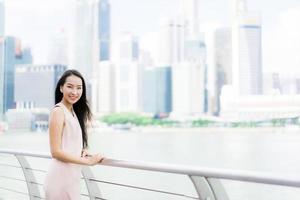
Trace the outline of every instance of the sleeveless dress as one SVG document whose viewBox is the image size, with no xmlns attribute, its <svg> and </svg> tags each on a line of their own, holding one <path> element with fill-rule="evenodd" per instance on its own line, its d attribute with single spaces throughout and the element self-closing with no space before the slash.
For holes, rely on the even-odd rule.
<svg viewBox="0 0 300 200">
<path fill-rule="evenodd" d="M 45 192 L 46 200 L 80 200 L 80 187 L 81 169 L 81 165 L 77 164 L 63 162 L 53 158 L 50 165 L 49 170 L 44 183 L 44 188 Z M 73 110 L 73 114 L 68 110 L 64 104 L 59 103 L 54 107 L 59 107 L 63 109 L 65 118 L 65 120 L 62 137 L 62 150 L 67 153 L 73 156 L 80 157 L 83 146 L 82 143 L 82 133 L 80 125 L 75 113 Z"/>
</svg>

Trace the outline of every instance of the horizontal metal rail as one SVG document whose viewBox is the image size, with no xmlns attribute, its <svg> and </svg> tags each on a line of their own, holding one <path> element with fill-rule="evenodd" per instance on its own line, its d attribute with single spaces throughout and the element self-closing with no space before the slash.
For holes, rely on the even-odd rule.
<svg viewBox="0 0 300 200">
<path fill-rule="evenodd" d="M 3 187 L 0 187 L 0 190 L 4 190 L 12 192 L 23 195 L 27 196 L 30 194 L 23 192 L 12 189 Z"/>
<path fill-rule="evenodd" d="M 295 177 L 277 176 L 273 174 L 248 171 L 240 170 L 233 170 L 212 168 L 194 167 L 187 166 L 183 165 L 178 165 L 160 164 L 147 162 L 123 160 L 118 160 L 106 159 L 100 164 L 102 165 L 116 167 L 136 169 L 152 171 L 180 174 L 188 175 L 205 177 L 221 179 L 233 180 L 237 181 L 258 183 L 276 185 L 296 187 L 300 187 L 300 177 Z"/>
<path fill-rule="evenodd" d="M 0 175 L 0 179 L 1 178 L 17 181 L 24 182 L 26 182 L 26 180 L 18 178 L 11 177 Z"/>
<path fill-rule="evenodd" d="M 11 192 L 12 192 L 26 196 L 27 196 L 30 194 L 23 192 L 12 189 L 3 187 L 0 187 L 0 190 L 5 190 Z M 89 197 L 89 195 L 85 194 L 81 194 L 81 196 Z M 34 197 L 40 199 L 45 199 L 45 198 L 37 196 Z M 98 198 L 97 199 L 107 200 L 108 199 Z"/>
<path fill-rule="evenodd" d="M 201 200 L 205 198 L 200 195 L 201 191 L 202 190 L 196 187 L 210 187 L 209 191 L 204 191 L 208 194 L 214 196 L 216 192 L 214 188 L 210 185 L 213 183 L 212 179 L 220 179 L 247 182 L 266 184 L 284 186 L 296 187 L 300 187 L 300 176 L 275 175 L 270 173 L 255 172 L 251 171 L 237 170 L 222 169 L 216 168 L 212 168 L 194 167 L 182 165 L 173 165 L 167 164 L 146 162 L 130 160 L 121 160 L 105 158 L 99 165 L 113 167 L 114 167 L 143 170 L 175 174 L 188 175 L 193 182 L 199 196 Z M 48 159 L 51 158 L 50 153 L 41 153 L 26 151 L 18 151 L 10 149 L 0 149 L 0 154 L 9 154 L 17 156 L 24 156 L 29 157 L 44 158 Z M 95 181 L 100 181 L 92 177 L 86 176 L 84 180 L 92 182 Z M 102 197 L 95 195 L 93 199 L 101 199 Z M 138 189 L 146 189 L 135 186 L 132 186 L 133 188 Z M 116 185 L 123 186 L 123 184 L 119 183 L 111 183 Z M 204 182 L 200 178 L 204 178 Z M 212 199 L 218 199 L 213 197 L 212 197 Z"/>
<path fill-rule="evenodd" d="M 18 169 L 22 168 L 20 166 L 12 165 L 4 163 L 0 163 L 0 166 L 10 167 L 15 168 L 20 168 Z"/>
<path fill-rule="evenodd" d="M 118 183 L 106 181 L 102 181 L 95 179 L 91 179 L 91 180 L 96 182 L 108 184 L 117 186 L 130 188 L 140 190 L 154 192 L 170 195 L 175 196 L 183 197 L 191 199 L 198 199 L 198 198 L 191 196 L 183 194 L 171 192 L 161 190 L 145 188 L 146 187 L 141 187 L 125 184 Z"/>
<path fill-rule="evenodd" d="M 267 184 L 287 186 L 296 187 L 300 187 L 300 177 L 290 176 L 291 177 L 283 176 L 279 176 L 269 173 L 265 173 L 256 172 L 241 170 L 234 170 L 214 168 L 192 167 L 191 166 L 179 165 L 161 164 L 155 163 L 138 161 L 130 160 L 123 160 L 111 159 L 105 158 L 100 165 L 115 167 L 134 169 L 162 172 L 179 174 L 197 176 L 207 177 L 221 179 L 225 179 L 239 181 Z M 19 151 L 8 149 L 0 149 L 0 153 L 19 155 L 41 158 L 51 158 L 50 154 L 46 153 L 39 153 L 27 151 Z"/>
</svg>

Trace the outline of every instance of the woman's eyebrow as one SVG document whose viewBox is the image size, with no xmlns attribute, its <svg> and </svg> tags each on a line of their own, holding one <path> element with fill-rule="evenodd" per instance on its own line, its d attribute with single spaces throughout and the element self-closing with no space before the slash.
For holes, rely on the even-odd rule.
<svg viewBox="0 0 300 200">
<path fill-rule="evenodd" d="M 71 83 L 67 83 L 65 84 L 73 86 L 73 84 Z M 79 86 L 81 87 L 83 85 L 78 84 L 80 85 L 76 85 Z"/>
</svg>

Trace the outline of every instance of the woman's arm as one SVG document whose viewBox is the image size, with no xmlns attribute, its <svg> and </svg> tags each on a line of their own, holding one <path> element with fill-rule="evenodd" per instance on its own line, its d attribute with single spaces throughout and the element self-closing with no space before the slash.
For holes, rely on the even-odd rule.
<svg viewBox="0 0 300 200">
<path fill-rule="evenodd" d="M 49 126 L 50 148 L 52 157 L 56 159 L 64 162 L 68 162 L 77 164 L 90 165 L 94 165 L 100 162 L 103 158 L 100 154 L 96 154 L 88 157 L 77 157 L 69 154 L 63 151 L 61 147 L 62 141 L 62 137 L 65 119 L 64 118 L 64 113 L 62 109 L 56 106 L 50 114 L 49 125 Z"/>
</svg>

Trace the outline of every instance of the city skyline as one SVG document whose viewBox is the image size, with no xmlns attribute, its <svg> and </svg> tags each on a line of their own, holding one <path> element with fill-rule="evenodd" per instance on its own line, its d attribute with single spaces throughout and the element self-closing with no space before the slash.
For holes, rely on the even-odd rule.
<svg viewBox="0 0 300 200">
<path fill-rule="evenodd" d="M 58 1 L 58 0 L 40 2 L 36 0 L 28 0 L 26 1 L 14 0 L 5 1 L 5 8 L 6 18 L 5 31 L 6 35 L 12 35 L 21 39 L 25 46 L 32 46 L 35 63 L 45 64 L 47 56 L 48 47 L 51 39 L 62 30 L 68 30 L 70 25 L 72 5 L 73 0 Z M 180 13 L 180 0 L 173 0 L 140 2 L 136 0 L 121 1 L 119 0 L 110 0 L 111 8 L 111 31 L 113 39 L 120 32 L 127 30 L 138 36 L 143 37 L 149 33 L 158 30 L 160 19 L 173 17 Z M 286 33 L 281 30 L 282 27 L 286 27 L 294 32 L 300 33 L 300 28 L 291 23 L 300 19 L 300 3 L 296 0 L 289 0 L 284 2 L 272 2 L 272 6 L 270 6 L 271 1 L 260 1 L 256 0 L 247 2 L 247 6 L 250 11 L 258 11 L 262 13 L 262 29 L 263 61 L 263 67 L 264 71 L 277 69 L 283 61 L 271 61 L 276 53 L 274 49 L 273 41 L 278 41 L 278 37 L 283 38 L 288 37 Z M 231 8 L 232 0 L 205 1 L 203 0 L 199 2 L 199 30 L 203 31 L 212 24 L 217 24 L 217 26 L 230 26 Z M 285 48 L 293 50 L 281 41 L 279 44 Z M 286 56 L 289 58 L 296 59 L 294 54 Z M 295 65 L 290 67 L 294 69 Z M 296 41 L 297 45 L 300 41 Z M 293 64 L 291 60 L 289 63 Z"/>
<path fill-rule="evenodd" d="M 294 8 L 287 11 L 279 12 L 271 23 L 267 24 L 268 14 L 256 8 L 246 0 L 228 0 L 222 14 L 213 12 L 205 15 L 202 8 L 209 8 L 209 4 L 199 0 L 179 0 L 174 4 L 149 3 L 143 8 L 125 7 L 122 9 L 137 19 L 130 21 L 130 16 L 126 19 L 117 21 L 116 17 L 127 16 L 121 12 L 115 16 L 121 3 L 115 4 L 117 0 L 66 0 L 61 4 L 57 1 L 53 4 L 49 2 L 33 11 L 30 6 L 36 6 L 33 0 L 29 0 L 23 3 L 17 0 L 13 0 L 26 14 L 24 18 L 21 11 L 14 19 L 20 26 L 12 26 L 20 30 L 14 34 L 8 34 L 6 29 L 6 38 L 13 37 L 17 48 L 10 48 L 8 52 L 22 58 L 21 47 L 36 59 L 32 66 L 48 66 L 48 64 L 61 64 L 65 62 L 67 67 L 79 70 L 87 80 L 87 87 L 92 91 L 87 95 L 97 112 L 144 112 L 143 100 L 148 99 L 145 94 L 151 93 L 153 97 L 151 108 L 152 112 L 168 112 L 172 117 L 179 116 L 199 116 L 203 114 L 217 115 L 225 111 L 221 106 L 226 104 L 231 105 L 236 99 L 231 97 L 235 96 L 273 94 L 277 93 L 300 94 L 300 77 L 298 53 L 300 46 L 300 29 L 297 22 L 300 17 L 300 9 Z M 14 58 L 6 59 L 5 53 L 3 57 L 4 81 L 3 86 L 16 84 L 12 75 L 18 63 L 11 62 Z M 293 77 L 286 79 L 283 74 L 275 73 L 277 67 L 282 68 L 285 73 L 292 73 Z M 155 90 L 159 86 L 151 87 L 143 87 L 149 85 L 154 86 L 157 80 L 162 90 Z M 267 68 L 274 70 L 269 74 L 264 74 Z M 166 4 L 171 12 L 162 11 Z M 139 13 L 145 10 L 147 12 L 138 18 Z M 130 22 L 135 22 L 138 27 L 130 26 Z M 11 98 L 3 98 L 7 101 L 15 103 Z M 146 20 L 147 16 L 151 16 L 157 19 Z M 5 8 L 13 5 L 11 0 Z M 161 7 L 156 10 L 149 5 Z M 5 19 L 12 19 L 7 13 Z M 14 12 L 19 10 L 13 6 Z M 153 9 L 151 15 L 146 14 Z M 137 6 L 141 4 L 130 2 Z M 277 28 L 271 26 L 277 23 Z M 214 7 L 216 12 L 219 5 Z M 104 95 L 103 91 L 109 92 Z M 228 111 L 234 114 L 241 114 Z M 156 22 L 154 26 L 151 22 Z"/>
</svg>

